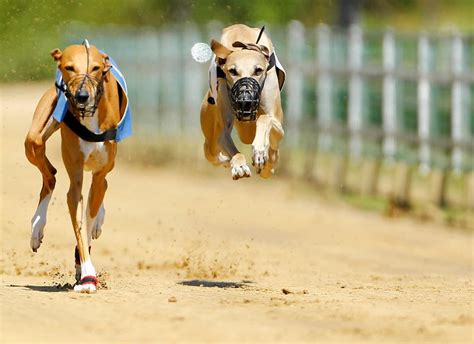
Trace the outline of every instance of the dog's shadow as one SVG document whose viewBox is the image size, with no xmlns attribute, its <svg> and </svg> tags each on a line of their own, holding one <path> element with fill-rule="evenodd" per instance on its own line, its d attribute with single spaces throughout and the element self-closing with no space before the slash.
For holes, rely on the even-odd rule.
<svg viewBox="0 0 474 344">
<path fill-rule="evenodd" d="M 63 285 L 59 284 L 51 285 L 16 285 L 10 284 L 9 287 L 16 288 L 21 288 L 28 289 L 34 291 L 51 293 L 60 292 L 67 292 L 73 290 L 73 285 L 67 283 Z"/>
<path fill-rule="evenodd" d="M 196 280 L 186 280 L 178 282 L 177 284 L 185 286 L 199 287 L 216 288 L 242 288 L 249 285 L 249 284 L 254 282 L 249 281 L 235 282 L 220 281 L 204 280 L 194 279 Z"/>
</svg>

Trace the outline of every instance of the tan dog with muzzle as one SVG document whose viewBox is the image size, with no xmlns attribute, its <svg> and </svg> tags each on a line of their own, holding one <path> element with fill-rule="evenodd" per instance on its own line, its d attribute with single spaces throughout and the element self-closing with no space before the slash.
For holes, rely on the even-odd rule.
<svg viewBox="0 0 474 344">
<path fill-rule="evenodd" d="M 261 29 L 253 28 L 240 24 L 224 28 L 220 43 L 212 39 L 211 48 L 215 55 L 215 59 L 212 63 L 210 69 L 210 89 L 203 100 L 201 108 L 201 127 L 205 137 L 204 152 L 208 161 L 216 165 L 230 166 L 233 180 L 245 177 L 250 177 L 251 173 L 244 155 L 239 152 L 232 139 L 231 134 L 234 124 L 237 129 L 240 140 L 245 144 L 252 144 L 253 151 L 252 161 L 257 173 L 264 178 L 269 178 L 274 171 L 274 167 L 278 161 L 279 144 L 284 135 L 282 126 L 283 118 L 283 113 L 281 105 L 280 93 L 285 77 L 285 72 L 277 60 L 271 40 Z M 213 78 L 213 72 L 217 78 L 217 85 Z"/>
<path fill-rule="evenodd" d="M 96 272 L 90 257 L 91 239 L 99 237 L 105 214 L 103 201 L 107 186 L 106 175 L 113 169 L 117 148 L 117 142 L 106 135 L 107 140 L 90 142 L 79 137 L 75 130 L 87 131 L 94 141 L 94 135 L 114 133 L 124 113 L 126 103 L 114 75 L 109 72 L 111 66 L 108 56 L 88 44 L 68 46 L 63 52 L 56 48 L 50 53 L 57 64 L 63 80 L 62 89 L 57 93 L 55 85 L 48 89 L 39 102 L 34 114 L 32 124 L 25 141 L 25 150 L 28 160 L 40 170 L 43 178 L 43 183 L 36 212 L 32 219 L 31 249 L 36 252 L 40 246 L 43 238 L 43 231 L 46 224 L 46 213 L 56 182 L 56 170 L 46 156 L 46 141 L 57 129 L 61 129 L 61 141 L 62 156 L 70 181 L 70 186 L 67 195 L 67 202 L 77 243 L 76 252 L 76 276 L 77 282 L 74 291 L 91 293 L 96 291 Z M 92 180 L 85 215 L 86 231 L 83 227 L 83 210 L 82 187 L 84 170 L 92 171 Z M 67 98 L 67 121 L 58 122 L 52 115 L 60 99 L 60 91 L 64 92 Z M 75 127 L 66 123 L 75 123 Z"/>
</svg>

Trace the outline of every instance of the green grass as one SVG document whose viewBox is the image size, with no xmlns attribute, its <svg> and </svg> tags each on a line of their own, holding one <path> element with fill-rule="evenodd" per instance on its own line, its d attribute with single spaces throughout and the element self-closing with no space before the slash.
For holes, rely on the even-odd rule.
<svg viewBox="0 0 474 344">
<path fill-rule="evenodd" d="M 342 194 L 341 192 L 340 197 L 343 201 L 356 208 L 368 211 L 373 211 L 379 213 L 384 213 L 387 209 L 389 205 L 389 202 L 387 198 L 380 196 L 371 196 L 355 193 L 347 192 Z"/>
</svg>

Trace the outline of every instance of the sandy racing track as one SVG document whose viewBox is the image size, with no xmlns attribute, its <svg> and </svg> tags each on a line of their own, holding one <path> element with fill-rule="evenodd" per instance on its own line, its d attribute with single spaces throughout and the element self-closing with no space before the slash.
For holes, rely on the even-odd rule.
<svg viewBox="0 0 474 344">
<path fill-rule="evenodd" d="M 59 171 L 57 185 L 49 211 L 43 244 L 35 255 L 29 248 L 30 221 L 35 209 L 41 183 L 39 173 L 24 157 L 23 142 L 35 105 L 45 85 L 1 85 L 1 181 L 0 342 L 104 342 L 382 342 L 473 342 L 473 233 L 403 218 L 390 219 L 378 214 L 363 212 L 294 187 L 293 183 L 281 178 L 264 181 L 256 177 L 236 182 L 232 181 L 229 171 L 207 167 L 208 174 L 178 167 L 146 168 L 120 161 L 110 176 L 105 205 L 107 211 L 102 237 L 93 242 L 92 257 L 103 284 L 95 296 L 72 293 L 68 284 L 73 282 L 73 258 L 74 238 L 65 200 L 68 184 L 65 171 L 58 154 L 58 134 L 50 143 L 50 157 Z"/>
</svg>

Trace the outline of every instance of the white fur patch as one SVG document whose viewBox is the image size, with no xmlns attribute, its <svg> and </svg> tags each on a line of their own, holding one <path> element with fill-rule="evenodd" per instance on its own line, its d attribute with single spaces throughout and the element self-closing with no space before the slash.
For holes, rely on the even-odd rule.
<svg viewBox="0 0 474 344">
<path fill-rule="evenodd" d="M 82 263 L 81 264 L 81 278 L 83 278 L 86 276 L 96 276 L 96 271 L 90 259 L 89 259 Z"/>
<path fill-rule="evenodd" d="M 36 211 L 31 220 L 31 227 L 32 231 L 31 235 L 30 246 L 35 253 L 39 247 L 40 247 L 44 233 L 44 228 L 46 224 L 46 218 L 48 206 L 51 199 L 52 193 L 49 193 L 39 204 Z"/>
<path fill-rule="evenodd" d="M 85 293 L 89 294 L 96 293 L 97 289 L 96 286 L 95 286 L 91 284 L 87 284 L 83 285 L 78 285 L 74 286 L 74 291 L 80 293 Z"/>
<path fill-rule="evenodd" d="M 225 164 L 224 165 L 229 163 L 230 159 L 227 155 L 225 155 L 221 152 L 219 152 L 218 159 L 218 160 L 221 164 Z"/>
<path fill-rule="evenodd" d="M 80 149 L 83 154 L 84 158 L 84 170 L 89 171 L 95 172 L 100 170 L 107 164 L 108 160 L 108 154 L 105 146 L 103 142 L 91 142 L 85 141 L 79 138 Z M 93 117 L 87 117 L 82 119 L 81 123 L 85 126 L 91 131 L 97 134 L 100 133 L 97 115 L 97 111 Z"/>
</svg>

